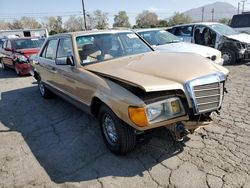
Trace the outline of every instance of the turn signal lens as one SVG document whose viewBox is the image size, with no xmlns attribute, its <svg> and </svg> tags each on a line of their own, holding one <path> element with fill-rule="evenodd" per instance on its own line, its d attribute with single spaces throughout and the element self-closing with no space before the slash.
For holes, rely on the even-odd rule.
<svg viewBox="0 0 250 188">
<path fill-rule="evenodd" d="M 128 109 L 129 115 L 130 118 L 133 123 L 140 127 L 143 127 L 148 125 L 148 122 L 146 113 L 144 108 L 133 107 L 129 107 Z"/>
</svg>

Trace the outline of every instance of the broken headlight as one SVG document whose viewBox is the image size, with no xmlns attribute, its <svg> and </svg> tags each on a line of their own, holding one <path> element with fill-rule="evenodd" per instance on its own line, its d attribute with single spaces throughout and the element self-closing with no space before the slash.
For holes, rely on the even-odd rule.
<svg viewBox="0 0 250 188">
<path fill-rule="evenodd" d="M 149 123 L 153 123 L 162 121 L 184 115 L 185 113 L 185 111 L 181 102 L 179 98 L 175 97 L 174 98 L 170 98 L 165 100 L 153 103 L 146 106 L 146 110 L 147 118 Z"/>
</svg>

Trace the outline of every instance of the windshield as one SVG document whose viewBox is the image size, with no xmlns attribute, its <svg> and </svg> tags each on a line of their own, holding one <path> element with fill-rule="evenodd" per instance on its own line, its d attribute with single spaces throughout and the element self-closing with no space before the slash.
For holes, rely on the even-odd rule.
<svg viewBox="0 0 250 188">
<path fill-rule="evenodd" d="M 154 30 L 150 31 L 138 32 L 150 45 L 162 45 L 175 42 L 180 42 L 180 41 L 177 37 L 170 33 L 164 30 Z"/>
<path fill-rule="evenodd" d="M 153 50 L 141 40 L 138 36 L 131 32 L 125 32 L 127 33 L 105 34 L 99 34 L 80 36 L 77 37 L 76 40 L 79 56 L 81 60 L 81 64 L 83 65 L 96 62 L 100 62 L 105 60 L 112 59 L 129 55 L 138 54 L 148 52 Z"/>
<path fill-rule="evenodd" d="M 15 45 L 15 49 L 21 49 L 36 48 L 40 48 L 42 45 L 44 41 L 44 39 L 41 39 L 36 38 L 32 39 L 19 39 L 14 41 Z"/>
<path fill-rule="evenodd" d="M 214 24 L 209 26 L 211 27 L 211 28 L 217 32 L 222 35 L 226 35 L 225 36 L 237 34 L 237 32 L 232 28 L 226 25 L 222 24 Z"/>
</svg>

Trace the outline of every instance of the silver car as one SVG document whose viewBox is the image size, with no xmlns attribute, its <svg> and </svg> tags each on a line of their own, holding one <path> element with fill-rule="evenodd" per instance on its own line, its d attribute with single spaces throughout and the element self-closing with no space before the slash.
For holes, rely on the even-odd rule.
<svg viewBox="0 0 250 188">
<path fill-rule="evenodd" d="M 168 32 L 162 29 L 158 29 L 154 28 L 155 29 L 143 29 L 135 30 L 138 34 L 152 46 L 157 50 L 166 50 L 170 52 L 186 52 L 198 54 L 202 56 L 212 60 L 213 62 L 217 64 L 222 65 L 224 61 L 222 58 L 221 52 L 215 49 L 208 47 L 190 43 L 186 42 L 182 42 L 179 38 Z"/>
</svg>

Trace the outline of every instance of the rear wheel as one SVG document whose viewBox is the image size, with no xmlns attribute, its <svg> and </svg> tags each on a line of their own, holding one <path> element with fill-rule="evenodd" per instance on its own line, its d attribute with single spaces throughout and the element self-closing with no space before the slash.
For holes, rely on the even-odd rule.
<svg viewBox="0 0 250 188">
<path fill-rule="evenodd" d="M 116 116 L 112 110 L 107 107 L 107 106 L 103 105 L 100 110 L 99 116 L 99 120 L 103 137 L 106 144 L 110 151 L 114 153 L 119 155 L 123 155 L 133 150 L 136 144 L 136 136 L 133 128 L 123 122 Z"/>
<path fill-rule="evenodd" d="M 224 60 L 224 63 L 225 65 L 234 64 L 236 63 L 236 55 L 234 51 L 230 49 L 222 49 L 221 52 L 222 52 L 222 56 Z"/>
<path fill-rule="evenodd" d="M 38 81 L 38 85 L 39 91 L 42 97 L 46 99 L 51 98 L 53 95 L 51 91 L 47 89 L 47 88 L 44 84 L 40 78 Z"/>
</svg>

